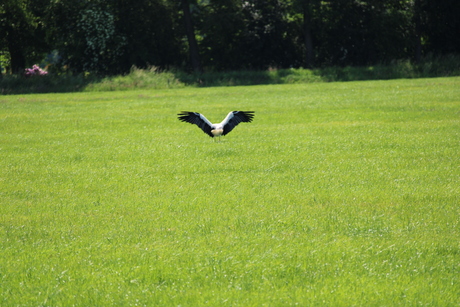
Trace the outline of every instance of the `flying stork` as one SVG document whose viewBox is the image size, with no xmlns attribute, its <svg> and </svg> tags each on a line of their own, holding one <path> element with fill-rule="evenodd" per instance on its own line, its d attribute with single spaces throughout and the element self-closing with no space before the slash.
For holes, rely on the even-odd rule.
<svg viewBox="0 0 460 307">
<path fill-rule="evenodd" d="M 221 135 L 225 135 L 232 131 L 239 123 L 244 122 L 251 122 L 254 116 L 254 111 L 232 111 L 228 113 L 228 114 L 222 122 L 217 124 L 213 124 L 203 115 L 199 113 L 195 112 L 182 111 L 182 112 L 178 114 L 178 119 L 183 122 L 187 122 L 192 124 L 196 124 L 200 128 L 208 135 L 213 138 L 218 136 L 220 141 Z"/>
</svg>

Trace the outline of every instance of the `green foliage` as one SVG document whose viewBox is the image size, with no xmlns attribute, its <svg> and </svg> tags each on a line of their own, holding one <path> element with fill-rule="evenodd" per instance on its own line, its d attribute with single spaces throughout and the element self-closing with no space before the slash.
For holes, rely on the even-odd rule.
<svg viewBox="0 0 460 307">
<path fill-rule="evenodd" d="M 183 59 L 181 54 L 180 35 L 172 30 L 178 28 L 176 15 L 171 5 L 160 0 L 124 1 L 107 2 L 102 0 L 96 1 L 84 1 L 61 0 L 53 2 L 50 6 L 49 22 L 52 33 L 50 37 L 62 57 L 62 64 L 75 73 L 88 72 L 101 75 L 112 75 L 129 72 L 131 66 L 145 67 L 156 64 L 164 66 L 181 63 Z"/>
<path fill-rule="evenodd" d="M 118 64 L 121 72 L 129 72 L 132 66 L 147 68 L 153 65 L 164 68 L 174 66 L 181 66 L 186 59 L 186 54 L 183 39 L 185 35 L 182 29 L 183 25 L 179 17 L 177 1 L 149 0 L 138 0 L 134 2 L 129 0 L 118 0 L 113 8 L 115 16 L 117 16 L 116 22 L 117 30 L 126 38 L 125 53 L 119 60 Z"/>
<path fill-rule="evenodd" d="M 428 0 L 418 0 L 421 4 L 422 16 L 423 24 L 421 25 L 422 31 L 428 35 L 424 36 L 427 51 L 437 54 L 446 54 L 456 52 L 460 47 L 460 36 L 457 34 L 460 27 L 460 22 L 457 17 L 460 11 L 460 2 L 455 0 L 446 0 L 442 1 Z"/>
<path fill-rule="evenodd" d="M 415 64 L 409 61 L 395 61 L 390 65 L 379 65 L 368 67 L 331 67 L 319 69 L 271 69 L 264 71 L 245 70 L 218 72 L 206 72 L 198 75 L 186 73 L 182 71 L 163 71 L 155 66 L 147 69 L 131 68 L 130 74 L 103 78 L 93 74 L 79 75 L 63 74 L 59 75 L 51 74 L 44 77 L 29 79 L 18 76 L 5 76 L 0 82 L 0 94 L 63 92 L 88 91 L 109 91 L 143 89 L 161 89 L 187 87 L 231 86 L 242 85 L 314 83 L 319 82 L 353 81 L 360 80 L 379 80 L 409 78 L 422 78 L 460 75 L 460 57 L 452 55 L 440 57 L 429 56 L 424 58 L 422 62 Z"/>
<path fill-rule="evenodd" d="M 6 71 L 5 67 L 9 66 L 9 65 L 11 62 L 10 56 L 8 52 L 0 52 L 0 78 L 3 77 L 3 73 L 7 72 Z"/>
<path fill-rule="evenodd" d="M 74 72 L 89 72 L 102 75 L 107 74 L 121 73 L 123 70 L 119 64 L 120 59 L 124 54 L 124 49 L 127 43 L 126 37 L 117 30 L 116 23 L 116 18 L 110 6 L 103 1 L 74 1 L 60 0 L 50 5 L 50 12 L 49 23 L 53 25 L 52 30 L 52 39 L 61 56 L 61 61 L 58 65 L 63 66 Z"/>
<path fill-rule="evenodd" d="M 393 60 L 413 58 L 415 37 L 413 30 L 412 20 L 413 2 L 394 0 L 387 1 L 373 0 L 365 1 L 331 1 L 325 5 L 316 6 L 316 10 L 312 20 L 313 34 L 316 40 L 323 41 L 317 48 L 317 62 L 321 63 L 326 66 L 365 65 L 374 65 L 378 63 L 387 63 Z"/>
<path fill-rule="evenodd" d="M 265 70 L 271 67 L 280 69 L 305 67 L 366 66 L 411 59 L 418 61 L 422 56 L 433 55 L 460 54 L 460 24 L 457 17 L 460 13 L 460 3 L 456 0 L 395 0 L 329 1 L 309 0 L 191 1 L 191 21 L 186 24 L 180 3 L 190 2 L 166 0 L 139 0 L 134 2 L 127 0 L 3 0 L 0 5 L 0 52 L 9 52 L 11 60 L 6 70 L 19 74 L 26 68 L 40 61 L 53 51 L 58 51 L 60 61 L 55 69 L 80 73 L 90 73 L 102 76 L 128 73 L 132 66 L 147 68 L 152 66 L 190 71 L 190 53 L 193 49 L 193 57 L 197 71 L 206 70 L 218 71 L 239 70 Z M 189 38 L 193 43 L 195 36 L 197 43 L 190 49 L 187 43 Z"/>
<path fill-rule="evenodd" d="M 155 66 L 145 70 L 133 67 L 128 75 L 122 76 L 107 77 L 102 79 L 99 82 L 90 84 L 84 89 L 88 91 L 112 91 L 140 89 L 157 89 L 178 88 L 186 86 L 183 82 L 180 82 L 174 74 L 170 72 L 159 72 Z"/>
<path fill-rule="evenodd" d="M 203 38 L 200 43 L 203 53 L 203 61 L 208 68 L 220 70 L 249 69 L 266 69 L 271 66 L 278 67 L 300 66 L 302 56 L 298 47 L 294 42 L 299 34 L 296 30 L 290 17 L 289 2 L 273 0 L 265 1 L 228 1 L 213 1 L 205 7 L 205 11 L 202 15 L 198 28 L 199 33 Z"/>
<path fill-rule="evenodd" d="M 86 41 L 86 47 L 84 51 L 84 56 L 85 60 L 82 67 L 84 71 L 108 73 L 114 69 L 113 67 L 109 67 L 109 64 L 116 65 L 116 61 L 122 54 L 121 50 L 124 46 L 125 38 L 123 37 L 116 38 L 116 31 L 115 27 L 114 16 L 110 13 L 97 7 L 92 7 L 81 12 L 81 16 L 77 23 L 77 31 L 80 30 Z"/>
<path fill-rule="evenodd" d="M 412 305 L 455 306 L 460 288 L 459 246 L 460 230 L 460 194 L 458 158 L 460 139 L 460 77 L 451 78 L 215 88 L 185 88 L 174 90 L 148 90 L 117 92 L 1 96 L 0 108 L 0 201 L 0 301 L 2 306 L 105 306 L 109 305 L 184 306 L 309 306 L 379 306 Z M 240 125 L 220 143 L 214 142 L 197 128 L 179 122 L 174 114 L 183 109 L 203 112 L 212 121 L 219 121 L 230 110 L 256 110 L 254 123 Z"/>
<path fill-rule="evenodd" d="M 63 74 L 58 76 L 54 75 L 41 76 L 38 78 L 26 78 L 20 75 L 5 75 L 0 81 L 0 93 L 4 95 L 24 93 L 38 93 L 61 92 L 75 92 L 82 91 L 91 83 L 99 82 L 101 79 L 94 76 L 72 75 L 67 75 Z"/>
<path fill-rule="evenodd" d="M 46 0 L 38 0 L 34 1 L 26 0 L 3 0 L 0 4 L 0 53 L 7 51 L 9 54 L 6 68 L 11 72 L 16 73 L 22 73 L 27 65 L 33 65 L 35 61 L 40 60 L 44 55 L 49 47 L 48 43 L 45 39 L 45 22 Z"/>
</svg>

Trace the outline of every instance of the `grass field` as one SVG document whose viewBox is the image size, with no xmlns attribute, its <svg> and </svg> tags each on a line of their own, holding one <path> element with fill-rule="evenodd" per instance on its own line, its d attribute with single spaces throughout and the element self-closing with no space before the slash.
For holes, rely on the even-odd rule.
<svg viewBox="0 0 460 307">
<path fill-rule="evenodd" d="M 189 88 L 165 90 L 0 96 L 0 306 L 196 306 L 460 306 L 460 77 L 448 78 L 239 87 Z M 218 122 L 231 110 L 254 110 L 256 115 L 253 123 L 240 125 L 218 144 L 194 126 L 179 122 L 175 115 L 182 110 L 203 112 L 211 121 Z"/>
</svg>

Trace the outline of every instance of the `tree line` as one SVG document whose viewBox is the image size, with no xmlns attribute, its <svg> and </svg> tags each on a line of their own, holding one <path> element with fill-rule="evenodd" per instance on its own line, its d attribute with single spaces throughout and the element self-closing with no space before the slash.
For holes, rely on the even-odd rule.
<svg viewBox="0 0 460 307">
<path fill-rule="evenodd" d="M 22 73 L 25 68 L 45 59 L 54 65 L 54 69 L 64 69 L 76 73 L 89 72 L 107 75 L 125 73 L 133 66 L 140 67 L 156 66 L 165 69 L 177 68 L 199 72 L 206 70 L 220 71 L 227 70 L 299 67 L 356 66 L 380 64 L 402 59 L 418 61 L 425 55 L 460 54 L 460 0 L 222 0 L 0 0 L 0 54 L 4 64 L 11 73 Z"/>
</svg>

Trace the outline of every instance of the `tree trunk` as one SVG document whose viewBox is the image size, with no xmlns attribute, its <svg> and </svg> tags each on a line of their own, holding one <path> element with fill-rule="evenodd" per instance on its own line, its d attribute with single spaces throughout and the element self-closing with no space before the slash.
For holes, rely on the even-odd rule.
<svg viewBox="0 0 460 307">
<path fill-rule="evenodd" d="M 189 4 L 188 0 L 181 0 L 181 3 L 184 16 L 184 20 L 189 47 L 190 57 L 191 62 L 193 69 L 196 73 L 201 73 L 202 71 L 197 41 L 195 36 Z"/>
<path fill-rule="evenodd" d="M 414 5 L 414 9 L 415 37 L 415 51 L 414 58 L 416 63 L 419 63 L 421 59 L 422 52 L 421 29 L 421 5 L 420 0 L 415 0 Z"/>
<path fill-rule="evenodd" d="M 24 33 L 28 33 L 29 30 L 25 18 L 26 14 L 21 7 L 23 4 L 15 4 L 15 1 L 6 1 L 4 5 L 5 13 L 3 22 L 4 27 L 3 31 L 6 43 L 6 46 L 10 55 L 11 60 L 10 65 L 11 72 L 14 74 L 19 74 L 24 72 L 26 61 L 24 46 L 23 42 Z"/>
<path fill-rule="evenodd" d="M 25 58 L 23 50 L 20 45 L 14 41 L 14 37 L 13 39 L 10 39 L 11 35 L 7 35 L 9 36 L 7 44 L 8 44 L 8 50 L 10 54 L 11 62 L 11 70 L 13 74 L 20 74 L 24 72 L 25 68 Z"/>
<path fill-rule="evenodd" d="M 311 18 L 310 14 L 311 10 L 309 9 L 310 4 L 307 2 L 303 4 L 303 16 L 304 34 L 306 53 L 306 68 L 312 68 L 314 65 L 314 53 L 312 41 L 311 28 Z"/>
</svg>

